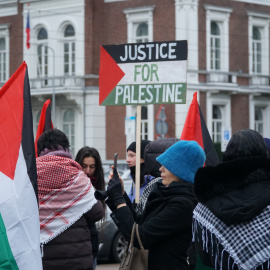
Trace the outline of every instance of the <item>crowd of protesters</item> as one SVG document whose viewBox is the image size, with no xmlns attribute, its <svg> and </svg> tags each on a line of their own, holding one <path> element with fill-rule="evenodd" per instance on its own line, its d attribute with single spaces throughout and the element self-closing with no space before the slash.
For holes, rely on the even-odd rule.
<svg viewBox="0 0 270 270">
<path fill-rule="evenodd" d="M 249 129 L 236 132 L 231 138 L 219 164 L 214 166 L 205 166 L 206 156 L 204 151 L 197 142 L 168 138 L 155 141 L 142 140 L 140 152 L 140 201 L 135 205 L 135 190 L 133 184 L 128 195 L 124 190 L 124 183 L 116 168 L 112 167 L 107 188 L 108 197 L 105 202 L 96 199 L 94 195 L 95 190 L 105 190 L 105 185 L 101 159 L 97 149 L 86 146 L 80 149 L 74 161 L 69 148 L 69 141 L 62 131 L 55 129 L 42 133 L 38 141 L 37 169 L 40 212 L 41 245 L 43 269 L 91 270 L 96 268 L 99 242 L 97 229 L 95 223 L 104 217 L 106 203 L 112 211 L 111 217 L 126 240 L 130 241 L 133 224 L 138 223 L 138 233 L 142 244 L 148 251 L 148 270 L 198 269 L 249 270 L 270 269 L 270 177 L 269 140 L 262 137 L 258 132 Z M 136 141 L 127 147 L 127 161 L 134 184 L 136 176 Z M 140 248 L 137 237 L 135 237 L 134 246 Z"/>
</svg>

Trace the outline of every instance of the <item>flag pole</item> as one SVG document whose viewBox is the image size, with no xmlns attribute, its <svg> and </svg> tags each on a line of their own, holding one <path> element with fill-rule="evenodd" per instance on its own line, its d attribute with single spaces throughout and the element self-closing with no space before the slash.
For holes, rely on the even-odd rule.
<svg viewBox="0 0 270 270">
<path fill-rule="evenodd" d="M 141 147 L 141 138 L 140 140 L 141 132 L 141 105 L 137 105 L 136 125 L 136 171 L 135 176 L 136 174 L 135 183 L 135 203 L 137 203 L 139 202 L 140 192 L 140 165 Z"/>
</svg>

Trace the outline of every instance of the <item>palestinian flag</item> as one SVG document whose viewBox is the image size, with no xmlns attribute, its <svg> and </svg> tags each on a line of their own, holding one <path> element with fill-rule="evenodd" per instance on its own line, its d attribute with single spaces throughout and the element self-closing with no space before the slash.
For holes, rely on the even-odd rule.
<svg viewBox="0 0 270 270">
<path fill-rule="evenodd" d="M 205 150 L 206 158 L 205 165 L 212 165 L 212 166 L 216 165 L 220 162 L 208 130 L 206 125 L 199 105 L 197 99 L 197 92 L 194 92 L 193 99 L 189 108 L 189 109 L 180 140 L 192 140 L 197 141 L 200 146 Z"/>
<path fill-rule="evenodd" d="M 0 191 L 0 269 L 14 269 L 26 270 L 33 269 L 37 270 L 42 269 L 41 255 L 40 250 L 40 236 L 39 213 L 37 195 L 37 178 L 33 131 L 32 114 L 29 83 L 26 63 L 24 62 L 7 82 L 0 90 Z"/>
<path fill-rule="evenodd" d="M 51 103 L 50 99 L 49 99 L 45 101 L 45 102 L 42 109 L 39 121 L 39 125 L 38 125 L 36 137 L 35 142 L 35 146 L 36 156 L 37 158 L 37 142 L 40 136 L 43 132 L 48 130 L 53 129 L 53 124 L 51 118 Z"/>
</svg>

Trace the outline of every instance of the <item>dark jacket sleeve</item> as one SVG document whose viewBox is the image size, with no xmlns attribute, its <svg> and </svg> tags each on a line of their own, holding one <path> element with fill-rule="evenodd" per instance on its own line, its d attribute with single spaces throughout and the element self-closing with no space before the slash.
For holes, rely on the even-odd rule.
<svg viewBox="0 0 270 270">
<path fill-rule="evenodd" d="M 181 201 L 177 200 L 173 200 L 169 202 L 159 213 L 148 220 L 142 223 L 139 227 L 139 232 L 144 248 L 148 249 L 155 246 L 160 242 L 165 240 L 169 237 L 171 237 L 179 232 L 179 230 L 183 230 L 184 233 L 186 229 L 190 229 L 192 217 L 192 213 L 194 206 L 187 199 L 182 199 Z M 111 215 L 115 223 L 126 240 L 130 241 L 131 232 L 134 221 L 131 211 L 126 207 L 121 207 L 112 213 Z M 134 246 L 139 247 L 138 243 L 135 238 Z"/>
<path fill-rule="evenodd" d="M 103 218 L 104 214 L 104 210 L 101 202 L 99 201 L 97 201 L 90 210 L 86 213 L 84 215 L 88 223 L 94 223 L 98 221 Z"/>
</svg>

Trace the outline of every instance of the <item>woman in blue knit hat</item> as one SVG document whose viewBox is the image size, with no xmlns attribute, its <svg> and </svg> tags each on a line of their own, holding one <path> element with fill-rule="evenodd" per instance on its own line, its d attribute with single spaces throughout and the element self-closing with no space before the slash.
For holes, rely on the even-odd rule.
<svg viewBox="0 0 270 270">
<path fill-rule="evenodd" d="M 189 270 L 187 260 L 187 250 L 191 241 L 192 235 L 192 213 L 196 203 L 196 199 L 193 190 L 194 177 L 198 168 L 202 167 L 205 161 L 205 153 L 196 141 L 179 141 L 166 150 L 164 153 L 157 157 L 157 161 L 161 164 L 160 170 L 162 180 L 155 183 L 153 189 L 148 198 L 146 206 L 139 222 L 139 235 L 145 249 L 149 249 L 148 264 L 148 270 L 154 270 L 158 269 L 165 270 Z M 127 241 L 130 241 L 131 233 L 134 222 L 133 210 L 129 208 L 125 201 L 122 188 L 121 183 L 116 170 L 114 170 L 114 176 L 109 182 L 107 190 L 110 198 L 116 208 L 111 215 L 120 231 Z M 139 247 L 136 236 L 134 246 Z"/>
</svg>

